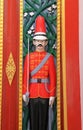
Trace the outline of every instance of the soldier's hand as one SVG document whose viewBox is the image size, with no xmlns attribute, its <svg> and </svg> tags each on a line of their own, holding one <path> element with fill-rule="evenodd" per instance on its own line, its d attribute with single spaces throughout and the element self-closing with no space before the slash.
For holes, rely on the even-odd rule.
<svg viewBox="0 0 83 130">
<path fill-rule="evenodd" d="M 23 100 L 26 104 L 27 106 L 29 102 L 29 94 L 25 93 L 27 94 L 23 94 Z"/>
<path fill-rule="evenodd" d="M 50 97 L 49 100 L 49 106 L 51 106 L 51 109 L 53 105 L 55 100 L 55 97 Z"/>
</svg>

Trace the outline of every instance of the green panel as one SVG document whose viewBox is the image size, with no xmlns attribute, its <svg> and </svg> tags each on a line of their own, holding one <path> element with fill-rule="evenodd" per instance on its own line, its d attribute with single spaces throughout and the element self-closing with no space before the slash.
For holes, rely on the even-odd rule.
<svg viewBox="0 0 83 130">
<path fill-rule="evenodd" d="M 57 18 L 56 13 L 56 8 L 57 10 L 56 4 L 56 0 L 25 0 L 24 3 L 24 12 L 23 10 L 24 16 L 24 22 L 23 33 L 24 51 L 24 55 L 23 53 L 24 57 L 28 52 L 27 45 L 28 47 L 28 39 L 29 37 L 30 51 L 30 52 L 33 51 L 32 47 L 33 49 L 32 39 L 34 31 L 34 26 L 35 20 L 38 15 L 40 15 L 44 16 L 46 22 L 47 34 L 48 39 L 49 43 L 48 41 L 47 51 L 51 53 L 56 56 L 55 50 L 56 44 L 56 37 L 57 39 L 56 30 L 56 19 L 57 21 L 56 16 Z"/>
</svg>

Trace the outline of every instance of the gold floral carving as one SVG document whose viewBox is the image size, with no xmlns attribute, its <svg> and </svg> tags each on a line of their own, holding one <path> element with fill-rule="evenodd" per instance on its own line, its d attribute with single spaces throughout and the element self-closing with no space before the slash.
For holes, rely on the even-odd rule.
<svg viewBox="0 0 83 130">
<path fill-rule="evenodd" d="M 8 61 L 6 65 L 6 72 L 9 83 L 11 85 L 16 71 L 16 67 L 14 61 L 12 54 L 13 53 L 10 53 Z"/>
</svg>

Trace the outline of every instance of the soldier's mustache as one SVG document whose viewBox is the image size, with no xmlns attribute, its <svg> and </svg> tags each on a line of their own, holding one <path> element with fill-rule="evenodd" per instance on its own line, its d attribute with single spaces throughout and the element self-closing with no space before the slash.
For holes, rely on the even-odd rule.
<svg viewBox="0 0 83 130">
<path fill-rule="evenodd" d="M 43 47 L 43 45 L 41 44 L 39 44 L 38 47 Z"/>
</svg>

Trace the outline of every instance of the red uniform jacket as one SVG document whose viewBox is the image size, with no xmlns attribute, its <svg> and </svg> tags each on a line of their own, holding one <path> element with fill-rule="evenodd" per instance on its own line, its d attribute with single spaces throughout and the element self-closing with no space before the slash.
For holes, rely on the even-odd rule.
<svg viewBox="0 0 83 130">
<path fill-rule="evenodd" d="M 36 74 L 31 77 L 30 74 L 31 71 L 39 65 L 39 64 L 45 56 L 47 52 L 43 51 L 45 52 L 40 52 L 34 51 L 36 52 L 33 52 L 26 56 L 24 63 L 23 79 L 23 94 L 24 94 L 28 91 L 30 93 L 29 97 L 31 98 L 35 98 L 39 97 L 44 98 L 49 98 L 51 96 L 55 96 L 56 90 L 56 70 L 54 61 L 54 57 L 51 55 L 48 59 L 44 65 Z M 31 78 L 36 79 L 43 79 L 48 78 L 49 76 L 50 82 L 49 84 L 48 82 L 45 88 L 45 83 L 29 83 L 29 79 Z M 48 88 L 48 92 L 47 90 Z"/>
</svg>

